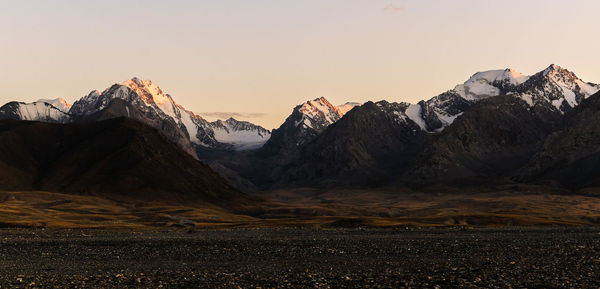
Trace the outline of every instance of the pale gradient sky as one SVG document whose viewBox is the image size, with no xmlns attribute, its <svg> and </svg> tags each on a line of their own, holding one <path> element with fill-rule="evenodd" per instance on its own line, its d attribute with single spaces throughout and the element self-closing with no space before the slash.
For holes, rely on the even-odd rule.
<svg viewBox="0 0 600 289">
<path fill-rule="evenodd" d="M 58 1 L 0 0 L 0 104 L 11 100 L 32 101 L 42 98 L 63 97 L 71 103 L 95 89 L 103 90 L 112 84 L 136 76 L 154 81 L 180 104 L 195 112 L 234 112 L 269 129 L 279 126 L 295 105 L 309 99 L 325 95 L 334 105 L 352 101 L 382 100 L 414 102 L 432 97 L 461 83 L 477 71 L 510 67 L 525 74 L 532 74 L 554 63 L 573 71 L 585 81 L 600 82 L 600 37 L 597 20 L 600 0 L 513 0 L 493 1 L 471 0 L 312 0 L 116 1 Z"/>
</svg>

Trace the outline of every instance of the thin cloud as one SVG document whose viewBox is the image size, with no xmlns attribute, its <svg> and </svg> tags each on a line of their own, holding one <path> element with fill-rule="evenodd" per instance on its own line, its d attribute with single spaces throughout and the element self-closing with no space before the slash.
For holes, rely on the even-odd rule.
<svg viewBox="0 0 600 289">
<path fill-rule="evenodd" d="M 264 113 L 250 113 L 228 112 L 203 112 L 205 113 L 200 113 L 200 116 L 221 119 L 227 119 L 231 117 L 235 118 L 239 120 L 248 119 L 252 119 L 265 117 L 268 114 Z"/>
<path fill-rule="evenodd" d="M 394 5 L 393 3 L 388 3 L 384 8 L 385 11 L 399 12 L 404 11 L 404 8 L 399 6 Z"/>
</svg>

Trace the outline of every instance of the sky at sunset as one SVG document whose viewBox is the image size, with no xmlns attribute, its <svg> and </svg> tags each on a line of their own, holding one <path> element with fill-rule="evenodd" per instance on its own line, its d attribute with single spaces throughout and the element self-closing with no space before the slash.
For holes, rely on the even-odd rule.
<svg viewBox="0 0 600 289">
<path fill-rule="evenodd" d="M 95 89 L 101 90 L 135 76 L 152 80 L 184 107 L 208 118 L 230 115 L 262 125 L 269 129 L 279 126 L 295 105 L 323 95 L 335 104 L 381 100 L 414 102 L 432 97 L 463 82 L 477 71 L 510 67 L 525 74 L 533 74 L 555 63 L 574 72 L 585 81 L 600 83 L 600 35 L 597 20 L 600 4 L 598 0 L 506 0 L 502 1 L 460 0 L 278 0 L 116 1 L 60 1 L 0 0 L 0 103 L 62 97 L 71 103 Z"/>
</svg>

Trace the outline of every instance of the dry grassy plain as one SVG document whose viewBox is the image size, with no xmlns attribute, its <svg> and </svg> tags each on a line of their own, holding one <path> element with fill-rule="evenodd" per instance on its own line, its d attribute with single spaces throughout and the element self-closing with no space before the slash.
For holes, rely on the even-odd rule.
<svg viewBox="0 0 600 289">
<path fill-rule="evenodd" d="M 93 196 L 71 195 L 39 191 L 23 192 L 0 192 L 0 227 L 100 228 L 154 228 L 174 226 L 204 228 L 258 227 L 374 227 L 435 226 L 529 226 L 552 225 L 600 225 L 600 197 L 594 195 L 592 189 L 574 194 L 567 194 L 563 191 L 532 187 L 503 187 L 481 193 L 475 190 L 453 191 L 438 189 L 426 192 L 415 192 L 404 190 L 327 190 L 304 189 L 264 192 L 253 194 L 263 200 L 234 213 L 227 209 L 200 202 L 145 202 Z"/>
<path fill-rule="evenodd" d="M 26 192 L 0 192 L 0 226 L 9 227 L 41 227 L 64 228 L 146 228 L 183 225 L 189 223 L 188 219 L 198 226 L 211 226 L 215 227 L 246 222 L 251 222 L 255 219 L 244 215 L 232 214 L 218 207 L 200 203 L 190 203 L 184 206 L 180 203 L 158 202 L 135 202 L 128 200 L 118 200 L 92 196 L 86 196 L 34 191 Z"/>
</svg>

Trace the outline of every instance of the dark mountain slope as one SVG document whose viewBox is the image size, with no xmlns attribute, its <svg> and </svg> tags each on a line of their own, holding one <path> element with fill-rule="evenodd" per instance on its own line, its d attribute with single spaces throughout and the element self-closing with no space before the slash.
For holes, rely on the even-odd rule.
<svg viewBox="0 0 600 289">
<path fill-rule="evenodd" d="M 417 124 L 403 115 L 409 105 L 405 103 L 390 103 L 383 101 L 376 103 L 368 102 L 359 107 L 354 108 L 338 121 L 330 126 L 320 135 L 304 148 L 298 160 L 289 166 L 280 181 L 281 185 L 285 184 L 299 186 L 312 185 L 325 182 L 336 185 L 353 184 L 381 184 L 397 174 L 412 164 L 422 147 L 426 134 Z"/>
<path fill-rule="evenodd" d="M 334 106 L 322 96 L 296 106 L 281 126 L 273 131 L 268 141 L 261 147 L 252 151 L 242 151 L 232 152 L 228 150 L 222 150 L 203 147 L 197 148 L 198 157 L 208 163 L 231 183 L 244 190 L 268 189 L 280 180 L 285 169 L 301 157 L 301 152 L 305 146 L 311 142 L 329 126 L 339 120 L 347 111 L 351 107 L 358 105 L 349 103 L 341 106 Z"/>
<path fill-rule="evenodd" d="M 271 158 L 279 165 L 284 165 L 297 158 L 303 146 L 311 141 L 325 130 L 330 125 L 340 119 L 344 115 L 340 111 L 323 97 L 321 97 L 296 106 L 281 126 L 273 131 L 270 139 L 256 153 L 263 158 Z"/>
<path fill-rule="evenodd" d="M 567 114 L 563 128 L 547 138 L 539 153 L 537 153 L 525 171 L 526 180 L 557 181 L 569 187 L 575 188 L 600 186 L 600 126 L 596 125 L 600 122 L 600 92 L 584 100 L 574 109 Z"/>
<path fill-rule="evenodd" d="M 402 178 L 403 182 L 416 183 L 452 182 L 481 179 L 489 181 L 510 176 L 518 169 L 524 166 L 540 147 L 547 136 L 559 127 L 563 117 L 559 112 L 546 109 L 542 106 L 530 107 L 524 100 L 511 96 L 495 96 L 481 101 L 455 120 L 453 124 L 437 135 L 433 135 L 420 155 L 417 164 Z"/>
<path fill-rule="evenodd" d="M 119 196 L 146 199 L 197 199 L 219 204 L 227 204 L 236 200 L 245 201 L 245 196 L 236 191 L 208 167 L 180 149 L 155 129 L 124 117 L 91 123 L 62 125 L 46 123 L 4 120 L 0 122 L 0 173 L 0 188 L 19 190 L 43 190 L 70 193 Z"/>
</svg>

